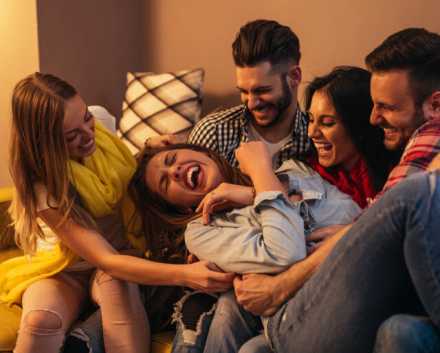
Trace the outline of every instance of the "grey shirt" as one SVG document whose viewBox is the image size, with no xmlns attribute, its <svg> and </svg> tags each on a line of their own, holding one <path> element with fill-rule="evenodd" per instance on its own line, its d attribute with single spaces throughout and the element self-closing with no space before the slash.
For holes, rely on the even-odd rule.
<svg viewBox="0 0 440 353">
<path fill-rule="evenodd" d="M 360 213 L 360 209 L 352 199 L 324 180 L 314 171 L 299 161 L 287 160 L 276 172 L 290 193 L 294 192 L 302 194 L 302 200 L 293 202 L 286 198 L 283 193 L 276 191 L 262 192 L 257 195 L 253 205 L 214 215 L 209 225 L 203 225 L 201 217 L 188 224 L 185 234 L 185 240 L 188 250 L 202 260 L 209 260 L 226 272 L 245 273 L 279 273 L 306 256 L 306 237 L 313 230 L 333 224 L 348 224 Z"/>
</svg>

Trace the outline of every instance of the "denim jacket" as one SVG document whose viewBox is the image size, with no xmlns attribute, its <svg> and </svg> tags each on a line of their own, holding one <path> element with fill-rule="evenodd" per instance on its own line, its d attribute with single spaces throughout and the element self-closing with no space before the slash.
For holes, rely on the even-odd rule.
<svg viewBox="0 0 440 353">
<path fill-rule="evenodd" d="M 276 273 L 281 272 L 306 256 L 306 236 L 315 229 L 334 224 L 348 224 L 360 213 L 360 209 L 352 199 L 324 180 L 314 171 L 301 162 L 292 160 L 284 162 L 276 172 L 290 194 L 294 193 L 302 195 L 302 200 L 292 202 L 279 191 L 273 191 L 261 192 L 256 196 L 253 205 L 214 215 L 209 225 L 203 225 L 201 217 L 188 224 L 185 234 L 185 240 L 188 250 L 202 260 L 209 260 L 226 272 L 247 273 Z"/>
</svg>

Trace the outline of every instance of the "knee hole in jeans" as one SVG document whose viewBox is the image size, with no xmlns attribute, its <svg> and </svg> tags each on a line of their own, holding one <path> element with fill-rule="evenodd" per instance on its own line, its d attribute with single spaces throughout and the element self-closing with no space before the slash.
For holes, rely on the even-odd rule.
<svg viewBox="0 0 440 353">
<path fill-rule="evenodd" d="M 56 331 L 62 329 L 62 319 L 60 315 L 54 312 L 45 310 L 33 310 L 27 313 L 23 321 L 25 326 L 36 329 L 52 330 Z"/>
</svg>

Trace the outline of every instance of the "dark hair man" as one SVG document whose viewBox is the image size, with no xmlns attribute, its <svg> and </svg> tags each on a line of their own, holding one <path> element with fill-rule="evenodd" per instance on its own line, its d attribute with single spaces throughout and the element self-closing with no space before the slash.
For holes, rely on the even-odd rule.
<svg viewBox="0 0 440 353">
<path fill-rule="evenodd" d="M 281 25 L 275 21 L 263 20 L 257 20 L 248 23 L 242 27 L 232 45 L 233 56 L 236 67 L 237 87 L 240 93 L 242 105 L 214 113 L 201 120 L 194 128 L 187 142 L 203 145 L 223 155 L 233 165 L 237 165 L 234 152 L 241 142 L 260 140 L 267 144 L 273 157 L 273 164 L 276 169 L 286 159 L 304 157 L 310 146 L 309 140 L 307 136 L 307 118 L 299 109 L 297 103 L 297 96 L 298 86 L 301 80 L 301 71 L 299 66 L 300 56 L 300 46 L 298 38 L 289 27 Z"/>
<path fill-rule="evenodd" d="M 385 191 L 410 174 L 425 170 L 431 161 L 440 151 L 440 35 L 433 33 L 421 28 L 407 28 L 390 36 L 367 56 L 365 61 L 367 66 L 372 73 L 371 88 L 371 93 L 374 105 L 370 120 L 373 125 L 378 125 L 384 129 L 384 145 L 391 150 L 404 150 L 400 163 L 393 169 L 383 190 Z"/>
<path fill-rule="evenodd" d="M 411 174 L 426 170 L 435 157 L 439 155 L 440 149 L 440 35 L 421 28 L 408 28 L 391 35 L 367 56 L 365 62 L 372 73 L 371 92 L 374 105 L 370 120 L 372 124 L 382 127 L 384 131 L 384 145 L 391 150 L 403 149 L 403 154 L 399 163 L 391 172 L 382 192 L 389 189 Z M 434 324 L 426 317 L 400 314 L 392 316 L 382 324 L 377 335 L 375 352 L 404 352 L 440 350 L 440 336 Z M 424 336 L 423 341 L 417 338 Z"/>
</svg>

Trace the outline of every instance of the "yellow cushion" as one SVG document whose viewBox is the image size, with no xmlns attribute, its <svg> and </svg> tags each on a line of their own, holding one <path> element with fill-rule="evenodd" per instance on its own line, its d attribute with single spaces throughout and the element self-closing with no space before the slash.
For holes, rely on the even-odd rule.
<svg viewBox="0 0 440 353">
<path fill-rule="evenodd" d="M 0 188 L 0 202 L 10 201 L 12 198 L 12 191 L 13 191 L 12 187 L 2 187 L 4 188 Z"/>
<path fill-rule="evenodd" d="M 16 305 L 10 307 L 5 304 L 0 303 L 0 351 L 11 351 L 14 347 L 19 326 L 20 319 L 21 315 L 21 308 Z"/>
</svg>

